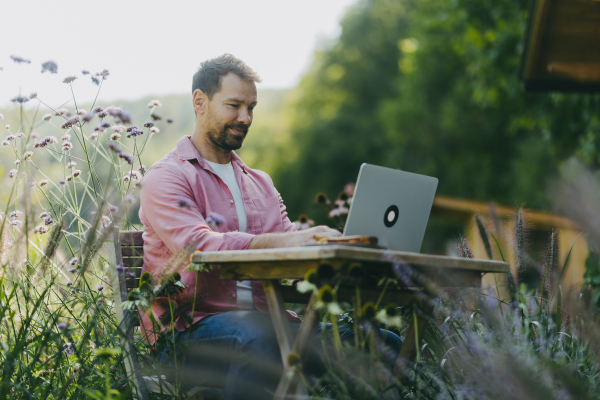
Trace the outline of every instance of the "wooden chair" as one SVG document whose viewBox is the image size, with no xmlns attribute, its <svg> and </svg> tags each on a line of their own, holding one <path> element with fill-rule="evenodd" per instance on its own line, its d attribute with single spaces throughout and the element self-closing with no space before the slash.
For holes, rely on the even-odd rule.
<svg viewBox="0 0 600 400">
<path fill-rule="evenodd" d="M 148 376 L 143 374 L 139 361 L 137 351 L 134 344 L 134 328 L 140 324 L 135 315 L 121 307 L 122 303 L 127 300 L 128 293 L 133 289 L 138 287 L 143 263 L 143 246 L 142 231 L 119 231 L 116 227 L 113 233 L 114 245 L 109 247 L 109 256 L 111 268 L 111 279 L 114 296 L 114 304 L 116 311 L 118 325 L 122 331 L 122 349 L 125 353 L 125 364 L 127 375 L 134 382 L 139 400 L 149 400 L 149 393 L 161 393 L 169 395 L 176 395 L 176 388 L 166 381 L 164 376 Z M 186 391 L 187 398 L 204 399 L 223 399 L 223 390 L 198 386 Z M 127 273 L 118 273 L 115 269 L 116 265 L 121 265 L 125 267 Z M 134 276 L 129 276 L 132 271 Z"/>
</svg>

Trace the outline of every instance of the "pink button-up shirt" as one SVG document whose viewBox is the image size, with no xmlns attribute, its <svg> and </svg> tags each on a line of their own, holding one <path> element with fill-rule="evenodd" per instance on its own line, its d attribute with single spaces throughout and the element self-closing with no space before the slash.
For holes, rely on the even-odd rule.
<svg viewBox="0 0 600 400">
<path fill-rule="evenodd" d="M 226 185 L 197 151 L 187 135 L 177 142 L 176 149 L 170 152 L 153 166 L 145 175 L 141 197 L 140 219 L 144 226 L 144 262 L 143 271 L 150 271 L 157 281 L 170 260 L 192 243 L 198 242 L 192 250 L 209 251 L 247 249 L 254 236 L 262 233 L 295 231 L 295 226 L 290 221 L 281 197 L 266 173 L 248 168 L 233 151 L 231 156 L 233 168 L 240 188 L 247 217 L 247 232 L 239 232 L 239 223 L 232 194 Z M 172 301 L 176 329 L 183 332 L 189 325 L 180 315 L 190 316 L 194 301 L 193 323 L 220 312 L 240 310 L 236 296 L 237 288 L 236 281 L 219 279 L 219 265 L 214 265 L 212 271 L 200 273 L 197 280 L 196 272 L 186 272 L 182 269 L 190 262 L 186 256 L 184 262 L 175 269 L 181 273 L 181 281 L 188 287 Z M 154 317 L 168 327 L 171 320 L 168 299 L 160 296 L 151 304 Z M 268 313 L 268 308 L 261 281 L 253 281 L 252 292 L 256 310 Z M 151 344 L 155 341 L 155 330 L 148 315 L 142 312 L 141 316 L 144 335 Z M 210 212 L 215 212 L 225 217 L 226 222 L 214 228 L 209 227 L 205 220 Z M 291 313 L 289 318 L 296 319 L 295 314 Z"/>
</svg>

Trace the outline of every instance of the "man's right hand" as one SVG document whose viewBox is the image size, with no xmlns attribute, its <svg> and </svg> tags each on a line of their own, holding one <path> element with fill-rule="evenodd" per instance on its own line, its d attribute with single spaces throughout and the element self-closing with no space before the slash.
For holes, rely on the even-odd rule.
<svg viewBox="0 0 600 400">
<path fill-rule="evenodd" d="M 279 233 L 269 233 L 255 236 L 247 249 L 275 248 L 286 247 L 294 247 L 309 243 L 316 243 L 314 236 L 323 237 L 340 237 L 341 233 L 338 231 L 322 225 L 299 231 Z"/>
</svg>

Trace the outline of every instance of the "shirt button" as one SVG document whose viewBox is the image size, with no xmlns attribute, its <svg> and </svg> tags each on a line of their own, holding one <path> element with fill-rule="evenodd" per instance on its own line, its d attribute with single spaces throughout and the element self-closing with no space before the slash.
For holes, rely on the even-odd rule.
<svg viewBox="0 0 600 400">
<path fill-rule="evenodd" d="M 230 199 L 230 203 L 233 204 L 234 202 L 234 200 L 232 199 Z"/>
<path fill-rule="evenodd" d="M 231 295 L 234 299 L 236 296 L 236 294 L 234 293 Z"/>
</svg>

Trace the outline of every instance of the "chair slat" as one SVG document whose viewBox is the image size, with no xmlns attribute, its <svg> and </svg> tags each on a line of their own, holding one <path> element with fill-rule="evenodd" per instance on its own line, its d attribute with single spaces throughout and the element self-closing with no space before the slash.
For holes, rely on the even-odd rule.
<svg viewBox="0 0 600 400">
<path fill-rule="evenodd" d="M 123 231 L 119 233 L 119 240 L 122 247 L 129 246 L 143 246 L 143 240 L 142 236 L 143 232 L 141 231 Z"/>
<path fill-rule="evenodd" d="M 123 266 L 129 269 L 132 268 L 141 268 L 143 264 L 143 258 L 135 257 L 123 257 Z"/>
<path fill-rule="evenodd" d="M 143 247 L 139 246 L 122 246 L 121 248 L 123 257 L 143 257 Z"/>
<path fill-rule="evenodd" d="M 128 292 L 132 289 L 138 288 L 139 286 L 139 278 L 130 278 L 125 280 L 127 289 L 128 289 Z"/>
</svg>

